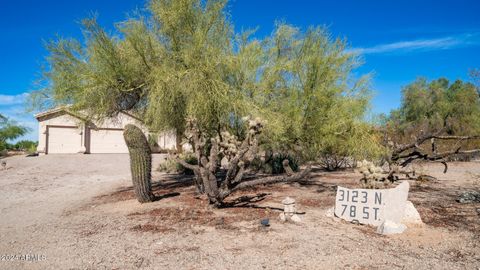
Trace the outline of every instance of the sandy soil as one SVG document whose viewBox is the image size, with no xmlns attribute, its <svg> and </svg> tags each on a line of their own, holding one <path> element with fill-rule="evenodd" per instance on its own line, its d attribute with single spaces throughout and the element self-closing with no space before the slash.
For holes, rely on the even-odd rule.
<svg viewBox="0 0 480 270">
<path fill-rule="evenodd" d="M 231 207 L 213 210 L 203 200 L 194 198 L 194 190 L 187 179 L 154 172 L 155 193 L 163 199 L 143 206 L 135 201 L 131 188 L 128 155 L 51 155 L 38 157 L 7 157 L 7 169 L 0 172 L 0 269 L 386 269 L 480 269 L 480 204 L 459 204 L 454 201 L 462 191 L 476 189 L 480 186 L 480 163 L 451 163 L 448 174 L 441 174 L 441 165 L 424 166 L 423 171 L 432 173 L 441 180 L 435 183 L 413 184 L 409 197 L 417 207 L 427 226 L 410 228 L 403 234 L 389 237 L 376 234 L 373 227 L 352 224 L 325 216 L 326 210 L 333 206 L 336 185 L 351 187 L 358 186 L 359 175 L 349 171 L 333 173 L 316 171 L 308 182 L 264 187 L 242 191 L 231 198 Z M 305 212 L 302 224 L 281 223 L 278 218 L 281 206 L 280 202 L 286 195 L 297 199 L 299 211 Z M 271 226 L 265 229 L 259 225 L 260 219 L 270 217 Z M 154 164 L 160 163 L 164 156 L 154 156 Z"/>
</svg>

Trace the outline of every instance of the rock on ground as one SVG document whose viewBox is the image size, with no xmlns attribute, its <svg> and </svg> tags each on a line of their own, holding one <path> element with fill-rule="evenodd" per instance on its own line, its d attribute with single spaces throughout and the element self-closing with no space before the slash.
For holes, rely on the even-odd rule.
<svg viewBox="0 0 480 270">
<path fill-rule="evenodd" d="M 457 201 L 460 203 L 471 203 L 480 202 L 480 192 L 474 191 L 469 191 L 462 193 Z"/>
<path fill-rule="evenodd" d="M 402 220 L 402 223 L 407 224 L 422 225 L 424 224 L 419 213 L 411 201 L 407 201 L 406 203 L 404 216 Z"/>
<path fill-rule="evenodd" d="M 389 220 L 385 220 L 377 229 L 377 233 L 385 235 L 398 234 L 403 233 L 406 229 L 407 227 L 403 224 L 394 222 Z"/>
</svg>

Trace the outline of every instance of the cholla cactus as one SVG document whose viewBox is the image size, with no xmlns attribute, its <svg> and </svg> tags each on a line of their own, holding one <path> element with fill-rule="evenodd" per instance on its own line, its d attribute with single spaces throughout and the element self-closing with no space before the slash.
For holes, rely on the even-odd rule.
<svg viewBox="0 0 480 270">
<path fill-rule="evenodd" d="M 238 153 L 243 141 L 239 141 L 237 137 L 229 132 L 225 130 L 220 133 L 220 135 L 212 139 L 212 142 L 216 142 L 219 147 L 219 152 L 226 159 L 228 164 Z M 248 123 L 248 128 L 247 139 L 243 143 L 248 143 L 248 146 L 251 146 L 248 151 L 253 153 L 257 151 L 257 144 L 258 144 L 256 136 L 260 133 L 263 127 L 262 119 L 258 118 L 252 119 L 248 117 L 245 117 L 241 119 Z M 251 161 L 255 156 L 254 154 L 246 153 L 245 157 L 247 162 L 251 162 Z M 240 165 L 245 165 L 243 161 Z"/>
<path fill-rule="evenodd" d="M 263 127 L 263 121 L 258 117 L 254 119 L 250 119 L 248 120 L 249 128 L 249 134 L 254 135 L 259 134 L 261 131 Z"/>
<path fill-rule="evenodd" d="M 221 139 L 219 135 L 214 139 L 217 141 L 220 148 L 219 152 L 229 160 L 235 156 L 237 154 L 239 146 L 241 145 L 241 142 L 233 135 L 229 133 L 231 132 L 226 131 L 222 131 L 220 135 L 221 135 Z"/>
<path fill-rule="evenodd" d="M 151 151 L 147 139 L 141 129 L 133 125 L 130 124 L 125 126 L 123 135 L 130 154 L 130 163 L 133 187 L 138 201 L 142 203 L 154 201 L 155 197 L 151 188 L 151 161 L 152 163 Z"/>
<path fill-rule="evenodd" d="M 386 175 L 381 167 L 377 166 L 372 162 L 365 160 L 364 160 L 357 163 L 357 171 L 363 175 L 362 179 L 360 180 L 365 188 L 379 188 L 385 186 L 386 182 Z"/>
</svg>

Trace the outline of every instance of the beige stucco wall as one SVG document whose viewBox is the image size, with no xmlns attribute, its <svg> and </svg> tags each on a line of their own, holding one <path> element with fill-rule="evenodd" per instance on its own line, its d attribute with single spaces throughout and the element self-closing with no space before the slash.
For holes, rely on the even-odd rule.
<svg viewBox="0 0 480 270">
<path fill-rule="evenodd" d="M 158 141 L 158 145 L 163 149 L 167 149 L 172 150 L 176 148 L 176 137 L 175 132 L 165 132 L 161 134 L 159 134 Z"/>
<path fill-rule="evenodd" d="M 99 128 L 118 128 L 122 129 L 128 124 L 133 124 L 137 126 L 142 127 L 142 130 L 146 131 L 145 127 L 144 129 L 142 123 L 136 119 L 126 114 L 121 113 L 117 116 L 118 117 L 105 119 L 101 121 L 94 122 L 94 125 Z"/>
<path fill-rule="evenodd" d="M 59 116 L 40 121 L 38 127 L 38 144 L 37 151 L 40 153 L 45 153 L 46 149 L 47 126 L 77 126 L 79 129 L 79 133 L 82 133 L 82 144 L 84 144 L 84 122 L 79 119 L 68 114 L 64 114 Z M 82 150 L 82 145 L 79 145 L 79 152 L 83 151 Z"/>
<path fill-rule="evenodd" d="M 58 113 L 58 115 L 46 116 L 39 119 L 39 134 L 37 151 L 42 154 L 46 152 L 47 134 L 47 126 L 77 126 L 82 137 L 81 143 L 78 150 L 79 153 L 85 153 L 88 149 L 90 137 L 90 133 L 89 129 L 123 129 L 128 124 L 133 124 L 139 126 L 148 137 L 149 132 L 143 125 L 141 122 L 127 114 L 120 113 L 117 117 L 108 119 L 94 123 L 93 127 L 87 127 L 82 120 L 67 113 Z M 158 135 L 158 143 L 161 148 L 164 149 L 174 150 L 176 146 L 176 138 L 174 132 L 165 132 Z"/>
</svg>

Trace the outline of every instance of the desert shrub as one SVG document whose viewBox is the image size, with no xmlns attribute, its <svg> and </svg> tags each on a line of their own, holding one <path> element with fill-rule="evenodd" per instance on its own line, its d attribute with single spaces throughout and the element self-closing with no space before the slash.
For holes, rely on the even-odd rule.
<svg viewBox="0 0 480 270">
<path fill-rule="evenodd" d="M 278 174 L 285 173 L 285 171 L 283 167 L 282 163 L 286 158 L 289 162 L 289 164 L 293 171 L 295 172 L 299 171 L 299 161 L 297 158 L 290 154 L 280 153 L 276 153 L 278 154 L 274 154 L 267 160 L 266 165 L 267 168 L 265 170 L 267 173 L 270 169 L 272 174 Z"/>
<path fill-rule="evenodd" d="M 249 166 L 252 171 L 259 172 L 261 171 L 266 172 L 265 169 L 266 164 L 264 160 L 263 160 L 258 156 L 254 158 L 249 165 Z M 269 173 L 271 173 L 271 170 L 269 170 Z"/>
<path fill-rule="evenodd" d="M 320 155 L 320 157 L 318 161 L 318 165 L 324 169 L 328 171 L 333 171 L 348 167 L 352 165 L 352 163 L 353 159 L 347 157 L 334 154 L 325 153 L 325 154 Z"/>
<path fill-rule="evenodd" d="M 178 173 L 177 168 L 177 163 L 175 160 L 168 158 L 165 161 L 160 164 L 157 170 L 161 172 L 172 173 Z"/>
<path fill-rule="evenodd" d="M 26 140 L 23 140 L 19 141 L 13 145 L 13 149 L 20 151 L 26 151 L 30 153 L 36 151 L 36 148 L 38 144 L 37 142 Z"/>
<path fill-rule="evenodd" d="M 179 163 L 173 159 L 169 158 L 167 158 L 164 162 L 159 165 L 158 170 L 159 171 L 169 173 L 175 173 L 189 175 L 194 175 L 193 171 L 187 168 L 186 168 Z M 193 165 L 197 165 L 198 163 L 197 158 L 191 153 L 186 153 L 181 155 L 180 154 L 180 158 L 189 164 Z"/>
<path fill-rule="evenodd" d="M 29 154 L 33 154 L 37 152 L 37 147 L 38 143 L 37 143 L 30 145 L 28 149 L 26 149 L 26 152 Z"/>
</svg>

